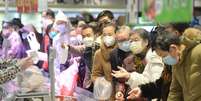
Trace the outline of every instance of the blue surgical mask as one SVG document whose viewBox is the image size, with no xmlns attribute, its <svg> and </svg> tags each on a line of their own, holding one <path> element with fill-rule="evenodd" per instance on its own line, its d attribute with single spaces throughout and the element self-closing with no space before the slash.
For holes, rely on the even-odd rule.
<svg viewBox="0 0 201 101">
<path fill-rule="evenodd" d="M 57 32 L 53 32 L 55 31 L 49 33 L 49 36 L 52 40 L 57 34 Z"/>
<path fill-rule="evenodd" d="M 66 31 L 66 25 L 64 24 L 59 24 L 61 25 L 57 25 L 56 28 L 61 34 L 64 34 Z"/>
<path fill-rule="evenodd" d="M 177 59 L 175 58 L 170 55 L 167 56 L 163 58 L 163 62 L 168 65 L 173 65 L 177 64 Z"/>
<path fill-rule="evenodd" d="M 119 49 L 123 50 L 125 52 L 129 52 L 130 50 L 130 41 L 124 41 L 122 42 L 118 42 L 118 45 Z"/>
</svg>

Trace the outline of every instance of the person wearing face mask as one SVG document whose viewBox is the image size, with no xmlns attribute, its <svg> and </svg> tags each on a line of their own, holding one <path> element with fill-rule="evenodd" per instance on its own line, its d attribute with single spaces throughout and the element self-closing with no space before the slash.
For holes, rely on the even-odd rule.
<svg viewBox="0 0 201 101">
<path fill-rule="evenodd" d="M 200 50 L 201 46 L 200 42 L 201 40 L 201 31 L 193 28 L 189 28 L 187 29 L 186 29 L 181 37 L 179 37 L 174 34 L 167 32 L 163 32 L 158 35 L 157 34 L 156 40 L 152 46 L 156 53 L 163 57 L 164 64 L 165 63 L 173 66 L 172 82 L 170 87 L 170 91 L 168 97 L 168 99 L 161 101 L 200 101 L 200 91 L 201 87 L 198 82 L 201 82 L 200 75 L 196 75 L 200 73 L 199 69 L 200 63 L 200 58 L 199 54 L 201 54 Z M 164 79 L 160 79 L 156 81 L 158 82 L 146 84 L 132 90 L 129 97 L 131 99 L 135 99 L 143 96 L 153 98 L 160 95 L 162 93 L 163 89 L 161 85 L 163 85 L 160 83 L 164 82 Z M 185 45 L 185 49 L 183 50 L 180 45 Z M 148 93 L 153 93 L 154 91 L 154 94 L 150 94 Z"/>
<path fill-rule="evenodd" d="M 51 9 L 47 9 L 49 10 L 43 11 L 42 16 L 42 29 L 43 35 L 47 34 L 48 30 L 51 29 L 51 28 L 53 24 L 55 19 L 55 15 L 54 11 L 51 10 Z"/>
<path fill-rule="evenodd" d="M 100 48 L 101 40 L 102 28 L 103 28 L 105 24 L 110 23 L 112 23 L 114 18 L 114 16 L 112 12 L 108 10 L 103 10 L 103 11 L 99 13 L 96 19 L 97 23 L 97 29 L 96 27 L 97 32 L 95 33 L 96 37 L 95 35 L 96 38 L 95 39 L 96 49 L 99 49 Z"/>
<path fill-rule="evenodd" d="M 62 47 L 64 43 L 69 44 L 69 35 L 71 28 L 71 24 L 69 20 L 65 14 L 61 11 L 58 11 L 53 27 L 51 30 L 51 31 L 48 35 L 53 38 L 50 40 L 54 40 L 52 41 L 52 45 L 56 50 L 57 58 L 56 56 L 55 63 L 56 73 L 55 73 L 56 75 L 60 74 L 61 70 L 59 69 L 64 68 L 60 65 L 65 63 L 61 62 L 64 60 L 61 58 L 65 58 L 66 61 L 68 57 L 61 57 L 63 56 L 67 56 L 69 55 L 64 55 L 63 51 L 65 51 L 65 47 Z"/>
<path fill-rule="evenodd" d="M 14 27 L 14 25 L 12 21 L 8 21 L 10 22 L 3 22 L 3 24 L 2 35 L 4 40 L 3 41 L 2 49 L 3 48 L 2 52 L 3 50 L 2 54 L 2 58 L 21 58 L 25 57 L 23 53 L 25 52 L 22 49 L 22 41 L 18 32 L 17 33 Z"/>
<path fill-rule="evenodd" d="M 138 86 L 139 85 L 144 84 L 149 82 L 153 82 L 160 78 L 164 65 L 162 61 L 162 58 L 155 53 L 155 51 L 152 51 L 152 50 L 149 45 L 150 43 L 149 37 L 149 33 L 146 30 L 142 29 L 137 29 L 132 32 L 131 33 L 131 43 L 130 48 L 134 56 L 139 56 L 137 57 L 141 58 L 142 63 L 145 65 L 144 69 L 142 73 L 138 73 L 137 71 L 130 73 L 128 71 L 121 67 L 117 67 L 119 68 L 119 71 L 113 71 L 112 75 L 116 78 L 125 78 L 126 80 L 126 85 L 127 83 L 130 87 L 132 89 Z M 144 65 L 142 65 L 137 62 L 137 58 L 134 58 L 134 62 L 133 66 L 137 69 Z"/>
<path fill-rule="evenodd" d="M 75 56 L 74 54 L 76 54 L 76 56 L 79 56 L 81 57 L 80 61 L 79 74 L 78 86 L 84 88 L 89 88 L 90 84 L 91 86 L 90 74 L 91 76 L 92 63 L 93 55 L 95 50 L 94 49 L 94 32 L 92 27 L 88 25 L 83 25 L 82 28 L 81 34 L 83 38 L 82 44 L 77 45 L 73 44 L 68 44 L 64 43 L 63 46 L 64 47 L 68 47 L 69 51 L 69 53 L 71 56 Z"/>
<path fill-rule="evenodd" d="M 92 69 L 92 73 L 91 78 L 94 83 L 96 79 L 98 77 L 103 77 L 108 81 L 112 83 L 111 68 L 110 57 L 109 53 L 110 54 L 112 50 L 116 47 L 115 34 L 115 32 L 116 28 L 114 24 L 110 23 L 106 25 L 105 26 L 102 31 L 102 42 L 100 48 L 101 49 L 99 49 L 95 52 L 93 64 Z M 110 101 L 113 101 L 114 99 L 113 95 L 112 94 Z M 101 100 L 100 98 L 99 100 Z"/>
<path fill-rule="evenodd" d="M 123 64 L 123 60 L 131 53 L 130 48 L 130 38 L 129 34 L 130 32 L 130 28 L 127 26 L 121 26 L 120 29 L 117 30 L 116 37 L 118 47 L 113 50 L 110 55 L 110 61 L 112 69 L 113 70 L 118 70 L 117 66 L 122 66 Z M 120 79 L 115 79 L 114 77 L 113 81 L 115 86 L 115 92 L 117 97 L 117 93 L 118 94 L 124 95 L 125 91 L 125 83 Z M 123 89 L 120 89 L 121 88 Z"/>
<path fill-rule="evenodd" d="M 83 43 L 85 46 L 84 54 L 83 55 L 84 59 L 86 59 L 86 63 L 91 73 L 92 67 L 92 62 L 94 51 L 94 32 L 92 27 L 88 25 L 87 25 L 82 28 Z"/>
<path fill-rule="evenodd" d="M 92 62 L 95 50 L 94 47 L 94 32 L 92 27 L 88 25 L 84 25 L 82 28 L 82 32 L 80 33 L 82 33 L 83 41 L 83 45 L 75 46 L 70 45 L 70 50 L 74 49 L 74 51 L 77 51 L 82 52 L 80 64 L 86 65 L 84 67 L 86 68 L 80 68 L 83 67 L 83 66 L 80 66 L 79 75 L 80 77 L 79 82 L 80 82 L 78 86 L 83 88 L 87 88 L 89 90 L 93 90 L 89 87 L 92 87 L 92 83 L 90 79 L 90 77 L 92 69 Z"/>
</svg>

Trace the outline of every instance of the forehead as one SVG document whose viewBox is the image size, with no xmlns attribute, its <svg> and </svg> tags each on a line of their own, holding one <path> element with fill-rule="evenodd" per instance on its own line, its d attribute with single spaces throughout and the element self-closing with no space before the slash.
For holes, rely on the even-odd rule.
<svg viewBox="0 0 201 101">
<path fill-rule="evenodd" d="M 129 33 L 125 32 L 118 32 L 117 31 L 116 36 L 120 38 L 120 37 L 129 38 Z"/>
<path fill-rule="evenodd" d="M 4 23 L 3 23 L 2 27 L 5 28 L 11 28 L 12 26 L 12 25 L 6 22 Z"/>
<path fill-rule="evenodd" d="M 93 31 L 91 27 L 89 27 L 84 29 L 82 30 L 84 31 Z"/>
<path fill-rule="evenodd" d="M 115 27 L 113 26 L 107 26 L 103 28 L 103 32 L 106 31 L 114 31 L 115 29 Z"/>
<path fill-rule="evenodd" d="M 92 28 L 88 27 L 90 28 L 87 28 L 83 30 L 82 31 L 83 35 L 88 34 L 93 34 L 93 32 Z"/>
<path fill-rule="evenodd" d="M 130 37 L 132 38 L 130 39 L 142 39 L 140 35 L 141 34 L 136 33 L 132 33 Z"/>
<path fill-rule="evenodd" d="M 46 11 L 43 11 L 42 13 L 42 17 L 45 17 L 46 15 Z"/>
<path fill-rule="evenodd" d="M 103 22 L 105 20 L 110 20 L 108 16 L 102 16 L 99 20 L 99 22 Z"/>
<path fill-rule="evenodd" d="M 56 21 L 57 26 L 58 25 L 61 24 L 65 24 L 67 22 L 60 20 Z"/>
<path fill-rule="evenodd" d="M 173 27 L 169 25 L 169 27 L 168 25 L 165 29 L 165 31 L 171 32 L 176 31 Z"/>
</svg>

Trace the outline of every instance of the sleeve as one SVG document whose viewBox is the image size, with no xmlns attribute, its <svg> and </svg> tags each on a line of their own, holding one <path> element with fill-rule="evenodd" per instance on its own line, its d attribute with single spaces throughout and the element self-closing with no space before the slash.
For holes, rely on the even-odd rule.
<svg viewBox="0 0 201 101">
<path fill-rule="evenodd" d="M 17 73 L 21 71 L 21 70 L 18 64 L 17 65 L 17 60 L 0 60 L 0 84 L 2 84 L 6 82 L 15 78 Z"/>
<path fill-rule="evenodd" d="M 118 70 L 116 60 L 115 54 L 115 50 L 113 50 L 110 54 L 110 61 L 112 69 L 113 70 Z"/>
<path fill-rule="evenodd" d="M 103 69 L 100 63 L 100 58 L 102 57 L 99 56 L 100 50 L 97 50 L 95 53 L 94 59 L 93 62 L 92 72 L 91 77 L 92 81 L 94 82 L 96 78 L 102 76 L 103 72 Z"/>
<path fill-rule="evenodd" d="M 154 82 L 161 77 L 161 74 L 164 68 L 164 65 L 161 58 L 159 57 L 155 57 L 150 61 L 149 62 L 145 67 L 145 68 L 142 74 L 136 72 L 132 72 L 130 75 L 130 77 L 126 83 L 129 85 L 130 85 L 131 88 L 134 88 L 142 84 L 148 83 L 150 82 Z"/>
<path fill-rule="evenodd" d="M 176 76 L 175 78 L 175 73 L 178 73 L 174 71 L 176 70 L 173 70 L 172 81 L 171 85 L 170 86 L 170 91 L 168 96 L 168 100 L 166 101 L 183 101 L 182 91 L 182 87 L 181 86 L 177 80 Z"/>
<path fill-rule="evenodd" d="M 152 99 L 161 97 L 161 93 L 162 85 L 161 87 L 163 80 L 161 77 L 160 80 L 159 78 L 156 82 L 152 82 L 145 84 L 139 86 L 141 90 L 141 96 L 147 98 Z"/>
<path fill-rule="evenodd" d="M 11 41 L 11 45 L 12 43 L 11 48 L 12 49 L 10 49 L 12 53 L 13 54 L 17 54 L 17 52 L 21 49 L 19 48 L 22 43 L 21 40 L 20 36 L 18 34 L 14 36 L 13 37 Z"/>
</svg>

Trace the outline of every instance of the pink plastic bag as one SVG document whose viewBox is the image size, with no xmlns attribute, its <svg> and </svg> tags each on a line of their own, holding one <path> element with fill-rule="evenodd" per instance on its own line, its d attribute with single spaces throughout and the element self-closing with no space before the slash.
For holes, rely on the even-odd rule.
<svg viewBox="0 0 201 101">
<path fill-rule="evenodd" d="M 80 57 L 76 57 L 72 59 L 73 63 L 69 68 L 62 72 L 61 72 L 56 79 L 56 94 L 59 96 L 73 96 L 73 93 L 77 85 L 78 73 L 78 69 L 79 63 L 78 61 Z"/>
</svg>

